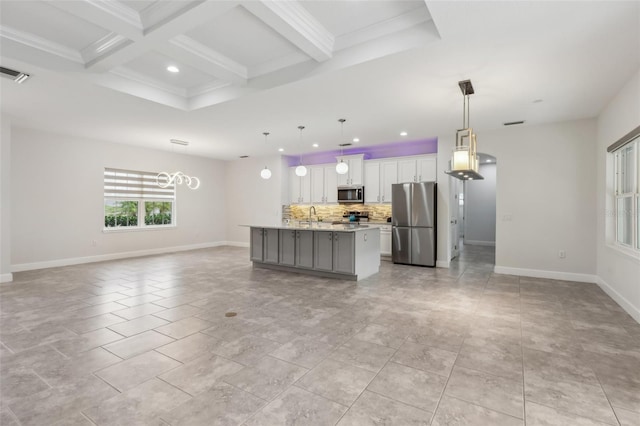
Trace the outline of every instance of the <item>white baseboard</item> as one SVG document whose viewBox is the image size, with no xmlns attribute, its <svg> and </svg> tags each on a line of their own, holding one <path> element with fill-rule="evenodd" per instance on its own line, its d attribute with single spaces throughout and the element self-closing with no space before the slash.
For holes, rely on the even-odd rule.
<svg viewBox="0 0 640 426">
<path fill-rule="evenodd" d="M 223 241 L 221 242 L 213 242 L 188 245 L 159 248 L 125 252 L 113 253 L 101 255 L 60 259 L 38 262 L 11 265 L 12 272 L 17 272 L 57 267 L 105 261 L 136 257 L 185 251 L 229 245 Z"/>
<path fill-rule="evenodd" d="M 496 244 L 495 241 L 489 241 L 469 240 L 464 240 L 464 244 L 467 245 L 487 246 L 491 246 L 495 247 Z"/>
<path fill-rule="evenodd" d="M 11 273 L 3 273 L 5 274 L 0 274 L 0 283 L 11 282 L 13 281 L 13 274 Z"/>
<path fill-rule="evenodd" d="M 436 263 L 436 267 L 441 268 L 449 268 L 450 266 L 450 261 L 445 261 L 437 260 Z"/>
<path fill-rule="evenodd" d="M 617 303 L 631 316 L 640 324 L 640 309 L 636 307 L 599 276 L 597 278 L 597 283 L 599 287 Z"/>
<path fill-rule="evenodd" d="M 246 242 L 241 242 L 228 241 L 224 242 L 224 245 L 238 247 L 250 248 L 250 243 Z"/>
<path fill-rule="evenodd" d="M 499 274 L 514 275 L 539 278 L 562 280 L 589 283 L 597 283 L 597 276 L 590 274 L 573 273 L 556 271 L 551 271 L 532 269 L 518 268 L 504 267 L 495 265 L 494 272 Z"/>
</svg>

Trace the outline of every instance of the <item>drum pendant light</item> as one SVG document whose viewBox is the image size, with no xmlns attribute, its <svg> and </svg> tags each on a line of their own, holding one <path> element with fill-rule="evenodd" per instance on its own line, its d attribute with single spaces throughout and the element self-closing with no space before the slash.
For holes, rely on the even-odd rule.
<svg viewBox="0 0 640 426">
<path fill-rule="evenodd" d="M 272 176 L 272 172 L 270 171 L 266 165 L 265 164 L 265 168 L 261 170 L 260 175 L 262 179 L 268 180 Z M 270 133 L 268 132 L 263 132 L 263 134 L 265 137 L 265 145 L 267 142 L 267 138 Z"/>
<path fill-rule="evenodd" d="M 343 175 L 347 173 L 349 169 L 348 164 L 344 162 L 345 161 L 341 158 L 340 157 L 340 161 L 336 164 L 336 172 L 339 174 Z M 343 141 L 344 139 L 343 134 L 343 130 L 344 122 L 347 120 L 342 118 L 342 119 L 337 120 L 341 123 L 341 134 L 340 141 L 341 151 L 341 155 L 342 157 L 343 153 L 342 146 L 344 145 Z"/>
<path fill-rule="evenodd" d="M 302 177 L 306 176 L 307 172 L 307 168 L 302 164 L 302 152 L 299 157 L 299 164 L 296 168 L 295 170 L 295 174 L 300 177 Z M 305 127 L 301 125 L 297 127 L 300 131 L 300 143 L 301 149 L 303 145 L 302 140 L 302 132 L 305 128 Z"/>
</svg>

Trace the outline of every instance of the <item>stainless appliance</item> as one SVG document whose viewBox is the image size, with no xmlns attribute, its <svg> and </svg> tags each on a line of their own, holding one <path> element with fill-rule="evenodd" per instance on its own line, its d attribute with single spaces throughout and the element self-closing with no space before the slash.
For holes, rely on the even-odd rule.
<svg viewBox="0 0 640 426">
<path fill-rule="evenodd" d="M 392 184 L 392 261 L 396 263 L 427 266 L 436 266 L 436 216 L 437 212 L 436 195 L 436 182 L 421 182 L 415 183 Z"/>
<path fill-rule="evenodd" d="M 349 186 L 338 186 L 338 203 L 364 203 L 364 187 L 361 185 L 351 185 Z"/>
</svg>

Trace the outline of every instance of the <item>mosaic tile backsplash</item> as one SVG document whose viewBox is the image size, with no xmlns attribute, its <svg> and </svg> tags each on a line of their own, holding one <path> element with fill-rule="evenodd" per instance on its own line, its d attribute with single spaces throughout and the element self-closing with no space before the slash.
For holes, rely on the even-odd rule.
<svg viewBox="0 0 640 426">
<path fill-rule="evenodd" d="M 317 216 L 313 216 L 313 220 L 332 221 L 339 221 L 344 220 L 343 214 L 348 211 L 352 211 L 369 212 L 369 221 L 384 222 L 391 216 L 391 204 L 332 204 L 328 205 L 322 204 L 314 205 L 316 210 Z M 309 209 L 312 205 L 284 205 L 283 210 L 282 219 L 307 220 L 309 216 Z"/>
</svg>

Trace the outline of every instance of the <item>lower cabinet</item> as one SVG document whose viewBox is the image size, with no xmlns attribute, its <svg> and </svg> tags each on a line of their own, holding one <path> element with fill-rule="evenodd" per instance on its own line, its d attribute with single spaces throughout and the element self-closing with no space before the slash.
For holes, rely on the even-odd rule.
<svg viewBox="0 0 640 426">
<path fill-rule="evenodd" d="M 291 266 L 295 266 L 296 252 L 296 230 L 279 230 L 280 241 L 279 256 L 280 260 L 280 264 Z"/>
<path fill-rule="evenodd" d="M 251 228 L 250 237 L 250 259 L 254 261 L 263 262 L 263 238 L 264 228 Z"/>
<path fill-rule="evenodd" d="M 329 231 L 316 231 L 316 237 L 314 243 L 314 261 L 315 269 L 326 271 L 333 271 L 333 232 Z"/>
<path fill-rule="evenodd" d="M 296 266 L 306 268 L 314 268 L 313 257 L 313 251 L 314 247 L 313 243 L 314 239 L 314 231 L 296 231 L 295 265 Z"/>
<path fill-rule="evenodd" d="M 351 274 L 355 273 L 355 233 L 345 232 L 333 232 L 333 272 L 347 273 Z"/>
<path fill-rule="evenodd" d="M 266 263 L 278 263 L 279 255 L 279 233 L 277 229 L 263 229 L 263 261 Z"/>
<path fill-rule="evenodd" d="M 392 252 L 391 227 L 385 225 L 380 227 L 380 254 L 384 256 L 391 256 Z"/>
</svg>

